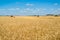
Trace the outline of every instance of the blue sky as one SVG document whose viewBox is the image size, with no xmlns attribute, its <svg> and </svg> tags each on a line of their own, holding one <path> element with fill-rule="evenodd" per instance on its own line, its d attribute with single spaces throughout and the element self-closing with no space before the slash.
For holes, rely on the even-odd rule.
<svg viewBox="0 0 60 40">
<path fill-rule="evenodd" d="M 53 14 L 59 14 L 60 12 L 60 0 L 0 0 L 0 15 L 40 15 Z"/>
</svg>

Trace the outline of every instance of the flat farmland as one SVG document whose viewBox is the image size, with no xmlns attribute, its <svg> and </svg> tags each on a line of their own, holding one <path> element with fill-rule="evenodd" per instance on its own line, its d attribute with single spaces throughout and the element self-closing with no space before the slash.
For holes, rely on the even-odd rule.
<svg viewBox="0 0 60 40">
<path fill-rule="evenodd" d="M 13 17 L 7 16 L 0 16 L 0 40 L 60 40 L 60 17 L 48 16 L 42 16 L 38 17 L 30 16 L 17 16 Z"/>
</svg>

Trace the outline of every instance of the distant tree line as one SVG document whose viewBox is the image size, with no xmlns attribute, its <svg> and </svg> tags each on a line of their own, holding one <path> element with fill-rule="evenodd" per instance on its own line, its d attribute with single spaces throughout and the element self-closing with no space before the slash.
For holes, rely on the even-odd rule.
<svg viewBox="0 0 60 40">
<path fill-rule="evenodd" d="M 48 14 L 45 16 L 60 16 L 60 14 Z"/>
<path fill-rule="evenodd" d="M 47 14 L 43 16 L 56 16 L 54 17 L 60 16 L 60 14 Z M 38 17 L 42 15 L 31 15 L 29 16 L 34 16 Z"/>
<path fill-rule="evenodd" d="M 39 17 L 41 15 L 29 15 L 27 16 L 32 16 Z"/>
<path fill-rule="evenodd" d="M 56 16 L 54 17 L 60 16 L 60 14 L 47 14 L 43 16 Z M 1 16 L 8 16 L 16 18 L 15 17 L 14 15 L 13 15 L 0 15 Z M 42 15 L 27 15 L 29 16 L 33 16 L 38 17 Z M 17 16 L 19 16 L 18 14 Z"/>
</svg>

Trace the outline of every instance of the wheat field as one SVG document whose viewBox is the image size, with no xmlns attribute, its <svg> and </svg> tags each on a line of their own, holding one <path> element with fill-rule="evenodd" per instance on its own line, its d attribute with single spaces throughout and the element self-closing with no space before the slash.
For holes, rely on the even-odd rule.
<svg viewBox="0 0 60 40">
<path fill-rule="evenodd" d="M 13 17 L 5 16 L 0 16 L 0 40 L 60 40 L 60 17 L 48 16 L 32 17 L 34 16 L 17 16 Z"/>
</svg>

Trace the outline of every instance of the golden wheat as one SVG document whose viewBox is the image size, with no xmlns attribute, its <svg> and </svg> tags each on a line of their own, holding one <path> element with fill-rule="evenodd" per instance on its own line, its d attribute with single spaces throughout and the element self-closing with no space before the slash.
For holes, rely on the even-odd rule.
<svg viewBox="0 0 60 40">
<path fill-rule="evenodd" d="M 43 16 L 39 17 L 31 17 L 27 16 L 29 17 L 25 16 L 15 16 L 15 18 L 11 17 L 4 16 L 0 17 L 0 40 L 60 40 L 60 17 L 53 17 L 51 16 L 47 17 L 49 16 L 45 16 L 41 17 Z"/>
</svg>

